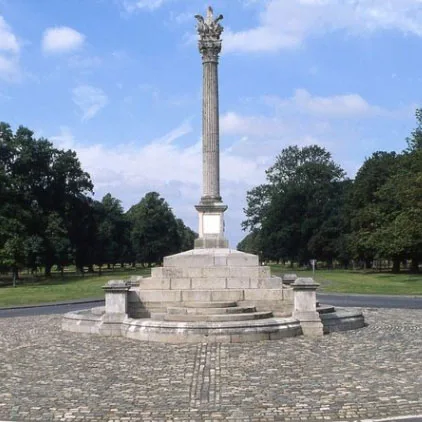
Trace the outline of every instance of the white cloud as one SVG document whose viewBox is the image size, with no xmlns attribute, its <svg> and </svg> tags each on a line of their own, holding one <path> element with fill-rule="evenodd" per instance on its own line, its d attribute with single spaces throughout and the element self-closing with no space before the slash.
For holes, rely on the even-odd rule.
<svg viewBox="0 0 422 422">
<path fill-rule="evenodd" d="M 285 131 L 285 124 L 276 117 L 260 116 L 252 116 L 254 115 L 244 116 L 230 111 L 221 116 L 220 123 L 220 127 L 223 134 L 235 135 L 238 134 L 246 134 L 249 136 L 269 136 Z"/>
<path fill-rule="evenodd" d="M 329 96 L 325 97 L 321 96 L 312 96 L 306 89 L 297 89 L 292 97 L 288 99 L 281 99 L 277 97 L 265 97 L 264 101 L 268 104 L 280 109 L 303 113 L 319 117 L 334 118 L 358 118 L 381 116 L 392 115 L 396 112 L 387 110 L 375 105 L 371 105 L 363 98 L 357 94 L 349 94 Z"/>
<path fill-rule="evenodd" d="M 6 56 L 0 54 L 0 79 L 10 82 L 17 81 L 20 77 L 20 72 L 19 61 L 17 57 L 13 56 L 12 57 Z"/>
<path fill-rule="evenodd" d="M 102 195 L 109 192 L 123 201 L 123 205 L 127 208 L 139 201 L 146 192 L 156 190 L 168 201 L 175 211 L 176 215 L 184 219 L 193 229 L 197 231 L 197 214 L 194 208 L 201 196 L 202 171 L 202 149 L 200 141 L 185 146 L 176 141 L 192 134 L 193 130 L 189 121 L 185 121 L 162 137 L 142 144 L 137 142 L 119 144 L 113 148 L 100 144 L 86 145 L 75 140 L 69 128 L 61 126 L 59 135 L 50 138 L 59 148 L 70 148 L 76 151 L 83 167 L 91 176 L 93 180 L 97 199 L 101 199 Z M 225 202 L 230 206 L 228 231 L 236 238 L 233 246 L 241 239 L 240 225 L 246 192 L 252 186 L 264 181 L 266 164 L 252 156 L 248 157 L 236 154 L 229 149 L 222 149 L 221 154 L 222 191 Z"/>
<path fill-rule="evenodd" d="M 108 104 L 108 98 L 102 89 L 87 85 L 80 85 L 72 90 L 72 98 L 74 103 L 79 107 L 82 112 L 82 121 L 88 120 L 92 118 L 103 108 Z"/>
<path fill-rule="evenodd" d="M 19 62 L 20 45 L 17 38 L 2 16 L 0 16 L 0 79 L 1 79 L 7 82 L 15 82 L 19 80 L 21 76 L 21 72 Z"/>
<path fill-rule="evenodd" d="M 16 37 L 11 30 L 10 26 L 6 22 L 2 16 L 0 16 L 0 50 L 10 52 L 16 54 L 18 54 L 20 50 L 20 46 Z"/>
<path fill-rule="evenodd" d="M 42 43 L 42 48 L 45 53 L 60 53 L 72 51 L 76 50 L 82 47 L 85 40 L 85 36 L 77 31 L 71 28 L 63 26 L 64 27 L 59 27 L 47 28 L 44 33 Z"/>
<path fill-rule="evenodd" d="M 225 31 L 224 52 L 262 52 L 277 51 L 281 49 L 299 47 L 308 36 L 339 30 L 345 30 L 357 34 L 380 30 L 395 30 L 406 33 L 422 36 L 422 9 L 420 0 L 270 0 L 263 3 L 263 9 L 259 17 L 259 23 L 256 27 L 235 32 L 229 30 Z"/>
<path fill-rule="evenodd" d="M 160 7 L 161 7 L 165 0 L 123 0 L 122 4 L 125 10 L 130 13 L 134 12 L 141 9 L 154 10 Z"/>
</svg>

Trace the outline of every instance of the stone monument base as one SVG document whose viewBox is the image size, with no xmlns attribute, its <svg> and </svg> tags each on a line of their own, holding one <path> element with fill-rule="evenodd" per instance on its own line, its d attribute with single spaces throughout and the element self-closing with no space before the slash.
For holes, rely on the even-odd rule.
<svg viewBox="0 0 422 422">
<path fill-rule="evenodd" d="M 163 267 L 153 268 L 150 278 L 134 277 L 127 281 L 111 281 L 105 287 L 107 307 L 65 314 L 63 321 L 63 329 L 78 332 L 92 333 L 109 336 L 123 336 L 140 340 L 175 343 L 188 342 L 240 342 L 278 339 L 300 335 L 321 335 L 328 332 L 359 328 L 365 324 L 361 313 L 344 311 L 338 312 L 332 307 L 316 306 L 315 299 L 316 287 L 312 288 L 312 279 L 297 279 L 292 286 L 283 285 L 281 278 L 271 276 L 269 267 L 260 266 L 257 256 L 225 248 L 213 249 L 195 249 L 165 258 Z M 313 314 L 312 324 L 321 328 L 317 330 L 309 325 L 309 318 L 300 319 L 302 314 L 296 310 L 310 302 Z"/>
</svg>

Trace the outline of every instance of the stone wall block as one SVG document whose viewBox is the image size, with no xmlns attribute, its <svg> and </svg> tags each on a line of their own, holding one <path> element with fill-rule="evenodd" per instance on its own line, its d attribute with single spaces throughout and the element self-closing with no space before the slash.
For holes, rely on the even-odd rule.
<svg viewBox="0 0 422 422">
<path fill-rule="evenodd" d="M 250 287 L 250 278 L 246 277 L 238 277 L 234 278 L 231 277 L 227 278 L 227 288 L 230 289 L 249 289 Z"/>
<path fill-rule="evenodd" d="M 244 290 L 231 290 L 225 289 L 227 290 L 216 290 L 211 292 L 212 297 L 212 301 L 223 301 L 221 302 L 230 301 L 240 301 L 244 299 Z"/>
<path fill-rule="evenodd" d="M 214 277 L 216 278 L 192 278 L 192 289 L 224 289 L 227 287 L 226 284 L 226 278 L 220 278 Z"/>
<path fill-rule="evenodd" d="M 185 278 L 174 278 L 170 279 L 170 288 L 173 290 L 187 290 L 192 288 L 191 278 L 187 277 L 183 277 Z"/>
</svg>

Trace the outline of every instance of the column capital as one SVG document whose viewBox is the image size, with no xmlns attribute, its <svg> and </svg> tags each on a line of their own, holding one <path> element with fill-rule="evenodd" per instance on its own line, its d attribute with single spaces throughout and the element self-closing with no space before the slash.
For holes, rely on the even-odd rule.
<svg viewBox="0 0 422 422">
<path fill-rule="evenodd" d="M 206 18 L 200 15 L 194 15 L 198 22 L 197 27 L 199 38 L 198 47 L 203 59 L 203 63 L 210 62 L 218 62 L 218 56 L 221 50 L 222 42 L 220 38 L 224 29 L 219 21 L 223 19 L 223 15 L 220 14 L 216 19 L 214 16 L 212 7 L 208 7 Z"/>
</svg>

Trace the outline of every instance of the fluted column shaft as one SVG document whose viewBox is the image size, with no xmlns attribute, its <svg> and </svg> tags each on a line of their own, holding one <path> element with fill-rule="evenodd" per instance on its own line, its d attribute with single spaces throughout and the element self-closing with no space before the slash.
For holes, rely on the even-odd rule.
<svg viewBox="0 0 422 422">
<path fill-rule="evenodd" d="M 195 16 L 198 22 L 197 28 L 199 36 L 198 48 L 202 58 L 203 70 L 203 103 L 202 107 L 203 119 L 202 139 L 203 161 L 203 185 L 201 201 L 195 207 L 198 212 L 199 218 L 198 232 L 199 236 L 195 241 L 195 248 L 228 248 L 228 242 L 224 235 L 224 213 L 228 207 L 222 201 L 220 194 L 219 132 L 219 103 L 218 80 L 218 60 L 222 42 L 220 37 L 223 29 L 219 22 L 223 19 L 222 15 L 214 17 L 212 8 L 209 7 L 205 18 L 200 15 Z"/>
<path fill-rule="evenodd" d="M 220 174 L 219 151 L 219 112 L 218 89 L 218 63 L 217 59 L 212 60 L 204 58 L 203 63 L 203 156 L 203 198 L 221 201 L 220 190 Z"/>
</svg>

